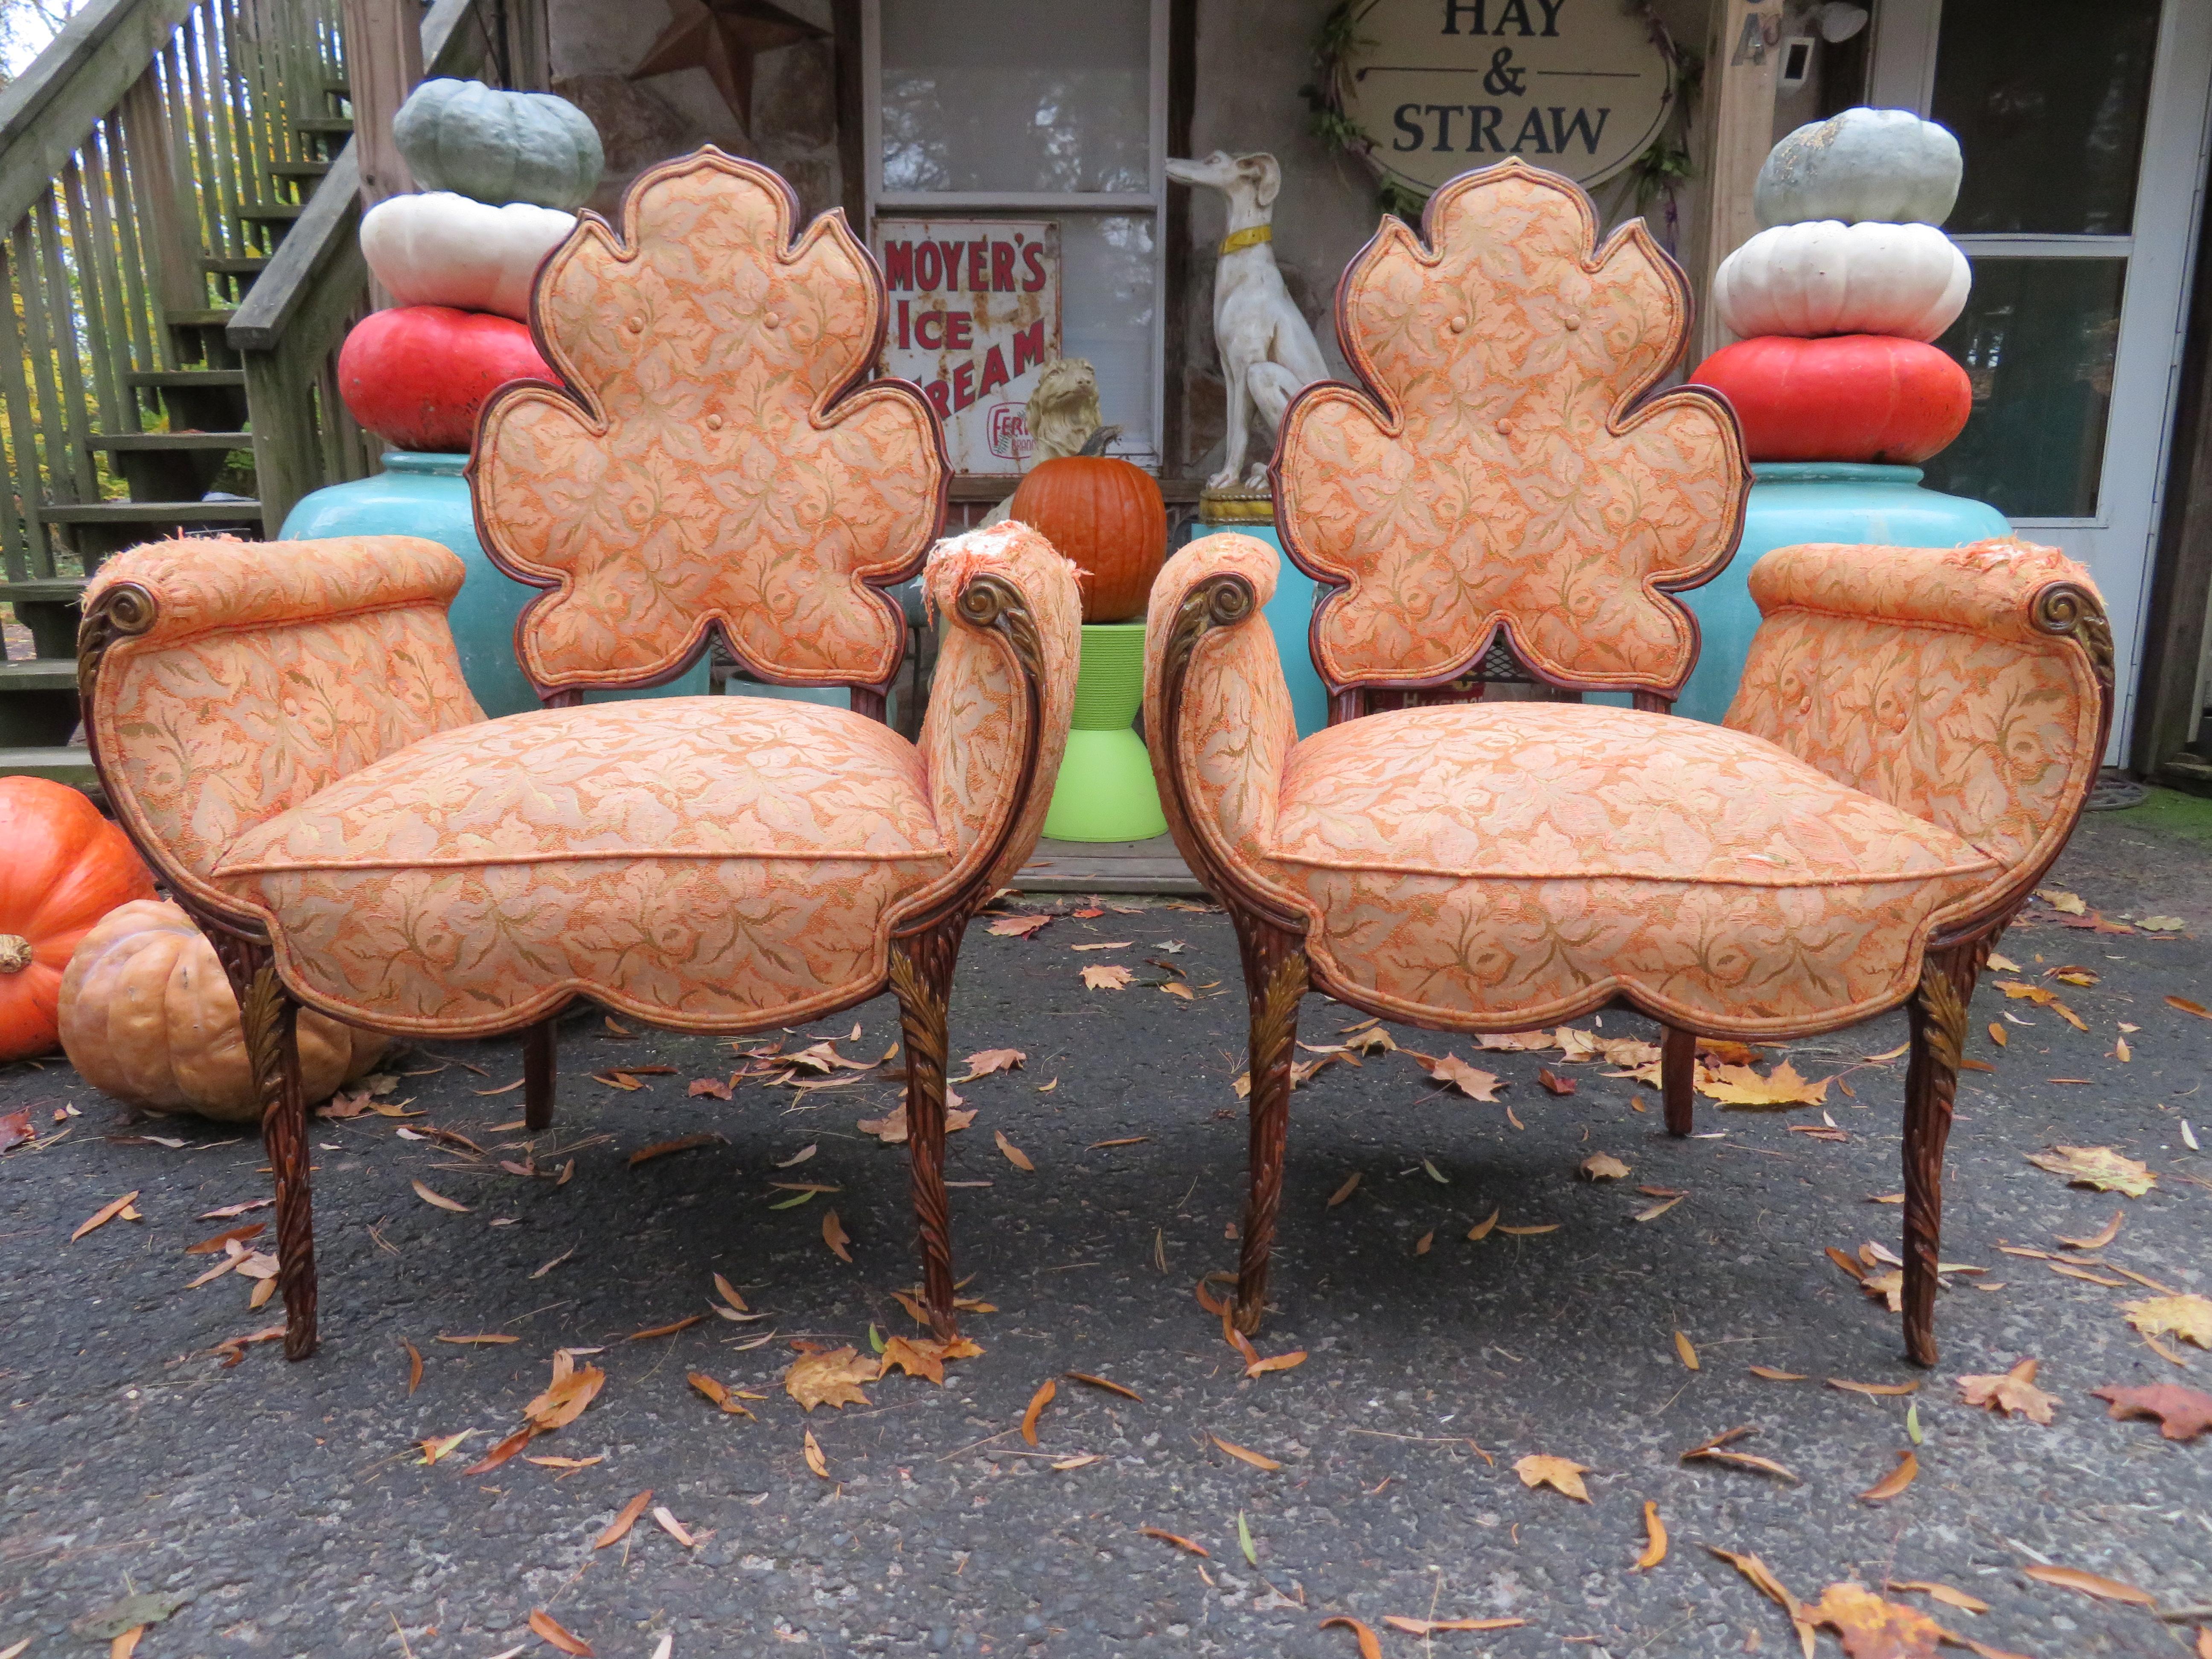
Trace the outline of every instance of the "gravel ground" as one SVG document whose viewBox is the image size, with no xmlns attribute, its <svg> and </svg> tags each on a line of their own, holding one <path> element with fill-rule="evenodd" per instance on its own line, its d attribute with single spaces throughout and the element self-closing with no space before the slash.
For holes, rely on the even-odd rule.
<svg viewBox="0 0 2212 1659">
<path fill-rule="evenodd" d="M 2040 1656 L 2188 1653 L 2196 1626 L 2024 1577 L 2044 1560 L 2142 1586 L 2166 1609 L 2212 1602 L 2212 1435 L 2185 1445 L 2106 1416 L 2094 1386 L 2212 1382 L 2212 1353 L 2177 1370 L 2129 1328 L 2119 1304 L 2149 1291 L 2096 1285 L 1998 1250 L 2124 1222 L 2102 1257 L 2181 1291 L 2212 1292 L 2212 1158 L 2186 1150 L 2181 1122 L 2212 1145 L 2212 1024 L 2166 1006 L 2169 993 L 2212 1003 L 2206 809 L 2171 803 L 2089 821 L 2055 878 L 2110 915 L 2183 916 L 2180 938 L 2022 926 L 2001 947 L 2026 969 L 2085 963 L 2101 982 L 2062 991 L 2088 1032 L 1983 985 L 1951 1146 L 1946 1256 L 1978 1267 L 1938 1303 L 1943 1363 L 1910 1398 L 1838 1391 L 1822 1379 L 1909 1383 L 1896 1321 L 1823 1255 L 1897 1239 L 1899 1097 L 1901 1015 L 1788 1050 L 1809 1077 L 1850 1069 L 1825 1108 L 1845 1141 L 1793 1133 L 1823 1116 L 1699 1110 L 1701 1139 L 1668 1140 L 1651 1088 L 1548 1054 L 1485 1054 L 1512 1109 L 1442 1095 L 1403 1054 L 1327 1067 L 1296 1097 L 1273 1314 L 1258 1346 L 1305 1362 L 1251 1381 L 1193 1294 L 1200 1274 L 1234 1265 L 1243 1157 L 1242 1005 L 1225 919 L 1162 905 L 1057 920 L 1030 941 L 970 932 L 954 999 L 954 1052 L 1019 1048 L 1026 1065 L 962 1086 L 978 1118 L 951 1141 L 956 1247 L 982 1355 L 952 1364 L 943 1387 L 898 1375 L 866 1386 L 869 1404 L 803 1413 L 781 1387 L 793 1339 L 833 1346 L 915 1329 L 890 1293 L 915 1282 L 903 1156 L 855 1130 L 896 1100 L 879 1075 L 808 1095 L 745 1085 L 726 1103 L 684 1091 L 737 1062 L 725 1042 L 568 1024 L 556 1128 L 533 1151 L 566 1184 L 501 1171 L 527 1145 L 519 1130 L 516 1042 L 432 1044 L 391 1061 L 410 1114 L 314 1123 L 323 1350 L 296 1366 L 264 1343 L 228 1365 L 216 1344 L 266 1324 L 237 1274 L 187 1289 L 208 1260 L 183 1249 L 233 1223 L 198 1217 L 266 1192 L 258 1145 L 211 1124 L 136 1121 L 58 1064 L 0 1070 L 0 1113 L 28 1106 L 52 1137 L 1 1161 L 0 1652 L 94 1652 L 102 1610 L 133 1592 L 183 1599 L 138 1655 L 550 1655 L 526 1623 L 542 1607 L 602 1656 L 840 1654 L 1352 1656 L 1344 1614 L 1377 1626 L 1385 1654 L 1646 1656 L 1794 1651 L 1786 1616 L 1704 1546 L 1757 1553 L 1802 1597 L 1844 1579 L 1940 1581 L 1989 1602 L 1984 1617 L 1899 1595 L 1996 1649 Z M 606 1384 L 585 1415 L 528 1449 L 588 1465 L 464 1469 L 521 1418 L 560 1346 L 593 1348 Z M 2159 1176 L 2141 1200 L 2070 1188 L 2024 1158 L 2053 1142 L 2118 1147 Z M 1961 1405 L 1953 1379 L 2027 1357 L 2059 1403 L 2048 1428 Z M 808 1031 L 872 1060 L 896 1036 L 889 999 Z M 1796 1481 L 1679 1455 L 1739 1425 Z M 625 1339 L 708 1309 L 716 1272 L 769 1320 Z M 1522 1485 L 1512 1466 L 1531 1453 L 1587 1465 L 1588 1504 Z M 1385 1615 L 1525 1619 L 1521 1627 L 1420 1639 L 1382 1628 Z M 647 1488 L 693 1538 L 688 1549 L 647 1515 L 619 1545 L 592 1547 L 625 1502 Z M 1109 1376 L 1140 1401 L 1062 1379 L 1030 1449 L 1016 1429 L 1039 1382 L 1073 1370 Z M 1917 1481 L 1885 1504 L 1858 1500 L 1906 1448 L 1909 1407 L 1922 1429 Z M 719 1413 L 685 1382 L 694 1370 L 755 1394 L 756 1420 Z M 67 1243 L 77 1223 L 131 1188 L 143 1213 Z M 1650 1502 L 1673 1536 L 1663 1564 L 1633 1572 Z M 1312 998 L 1301 1035 L 1327 1044 L 1356 1016 Z M 401 1134 L 434 1122 L 494 1151 L 481 1161 Z M 1103 961 L 1139 971 L 1128 991 L 1085 990 L 1078 969 Z M 1194 1002 L 1146 988 L 1151 957 L 1188 970 Z M 1626 1182 L 1578 1182 L 1579 1161 L 1602 1150 L 1632 1167 Z M 675 1068 L 623 1093 L 589 1073 L 647 1064 Z M 631 1165 L 633 1151 L 708 1129 L 712 1144 Z M 1470 1043 L 1391 1028 L 1403 1045 L 1469 1055 Z M 466 1431 L 463 1450 L 426 1465 L 416 1443 Z M 823 1243 L 830 1206 L 852 1238 L 849 1266 Z M 835 1185 L 788 1209 L 776 1180 Z M 1689 1195 L 1646 1224 L 1647 1185 Z M 453 1214 L 419 1200 L 415 1180 L 472 1207 Z M 1546 1064 L 1578 1085 L 1570 1099 L 1537 1085 Z M 1231 1458 L 1212 1436 L 1280 1463 L 1265 1471 Z M 1652 1035 L 1616 1013 L 1605 1036 Z"/>
</svg>

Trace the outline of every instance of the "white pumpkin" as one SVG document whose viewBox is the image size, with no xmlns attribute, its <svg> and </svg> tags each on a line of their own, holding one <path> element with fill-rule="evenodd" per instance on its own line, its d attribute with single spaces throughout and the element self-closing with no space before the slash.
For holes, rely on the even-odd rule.
<svg viewBox="0 0 2212 1659">
<path fill-rule="evenodd" d="M 1906 110 L 1858 108 L 1798 128 L 1775 144 L 1759 171 L 1754 188 L 1754 210 L 1763 227 L 1830 220 L 1942 224 L 1955 203 L 1963 169 L 1960 146 L 1950 131 Z"/>
<path fill-rule="evenodd" d="M 1830 220 L 1766 228 L 1725 258 L 1713 280 L 1713 299 L 1722 320 L 1738 335 L 1808 337 L 1870 333 L 1931 342 L 1957 318 L 1971 290 L 1971 269 L 1962 252 L 1939 230 L 1927 224 L 1845 223 Z"/>
<path fill-rule="evenodd" d="M 363 217 L 359 235 L 362 252 L 377 278 L 402 306 L 435 305 L 526 320 L 533 276 L 547 253 L 563 240 L 577 222 L 571 213 L 520 202 L 494 207 L 452 192 L 434 191 L 392 197 L 374 205 Z"/>
</svg>

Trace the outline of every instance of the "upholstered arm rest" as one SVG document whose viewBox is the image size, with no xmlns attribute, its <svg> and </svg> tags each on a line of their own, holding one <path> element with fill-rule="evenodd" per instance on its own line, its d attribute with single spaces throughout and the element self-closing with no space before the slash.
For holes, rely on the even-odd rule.
<svg viewBox="0 0 2212 1659">
<path fill-rule="evenodd" d="M 985 897 L 1029 859 L 1034 850 L 1058 774 L 1070 724 L 1080 647 L 1080 600 L 1074 567 L 1043 537 L 1024 524 L 1010 521 L 941 542 L 930 554 L 924 580 L 928 602 L 943 619 L 939 657 L 920 744 L 939 829 L 954 854 L 953 869 L 924 899 L 951 891 L 979 890 Z"/>
<path fill-rule="evenodd" d="M 420 538 L 387 535 L 281 544 L 194 538 L 148 544 L 110 560 L 88 586 L 79 653 L 87 727 L 104 787 L 121 821 L 161 875 L 207 908 L 232 915 L 240 906 L 205 878 L 228 845 L 246 830 L 301 803 L 331 782 L 430 733 L 484 719 L 461 675 L 445 612 L 465 578 L 461 562 L 446 548 Z"/>
<path fill-rule="evenodd" d="M 1224 869 L 1249 892 L 1258 879 L 1253 869 L 1274 831 L 1283 770 L 1297 738 L 1294 716 L 1272 631 L 1260 613 L 1274 592 L 1279 564 L 1276 551 L 1254 537 L 1222 532 L 1191 543 L 1168 562 L 1152 587 L 1147 620 L 1145 720 L 1151 757 L 1170 827 L 1187 860 L 1218 895 Z"/>
<path fill-rule="evenodd" d="M 2040 871 L 2069 835 L 2100 763 L 2110 715 L 2113 652 L 2101 601 L 2087 571 L 2055 550 L 2008 538 L 1942 550 L 1824 544 L 1777 549 L 1753 568 L 1748 586 L 1763 615 L 1725 725 L 1768 738 L 1832 776 L 1962 836 L 2016 871 Z"/>
</svg>

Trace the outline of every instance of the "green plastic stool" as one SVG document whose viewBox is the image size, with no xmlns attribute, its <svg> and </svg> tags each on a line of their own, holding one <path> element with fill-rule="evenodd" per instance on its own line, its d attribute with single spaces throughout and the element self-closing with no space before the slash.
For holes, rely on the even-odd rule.
<svg viewBox="0 0 2212 1659">
<path fill-rule="evenodd" d="M 1043 829 L 1048 838 L 1083 842 L 1140 841 L 1163 835 L 1167 830 L 1146 749 L 1131 724 L 1143 700 L 1146 627 L 1142 622 L 1083 625 L 1080 662 L 1070 734 Z"/>
</svg>

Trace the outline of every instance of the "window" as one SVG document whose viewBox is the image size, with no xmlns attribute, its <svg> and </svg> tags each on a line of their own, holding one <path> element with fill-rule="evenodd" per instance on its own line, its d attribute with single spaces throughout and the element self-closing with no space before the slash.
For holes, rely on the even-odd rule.
<svg viewBox="0 0 2212 1659">
<path fill-rule="evenodd" d="M 868 0 L 863 10 L 868 240 L 879 246 L 878 224 L 887 220 L 996 219 L 1054 225 L 1058 246 L 1060 354 L 1092 362 L 1105 421 L 1124 428 L 1116 451 L 1157 468 L 1161 433 L 1167 0 L 1086 0 L 1082 7 L 1038 6 L 1028 0 Z M 1003 458 L 975 471 L 1013 471 Z"/>
</svg>

